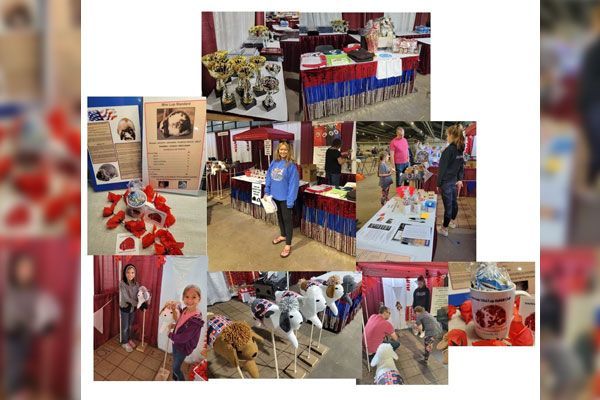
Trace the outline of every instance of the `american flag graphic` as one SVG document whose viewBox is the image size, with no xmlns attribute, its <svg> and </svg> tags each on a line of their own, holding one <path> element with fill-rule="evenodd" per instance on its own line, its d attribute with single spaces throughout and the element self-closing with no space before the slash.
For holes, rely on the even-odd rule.
<svg viewBox="0 0 600 400">
<path fill-rule="evenodd" d="M 115 109 L 108 108 L 106 109 L 96 109 L 88 111 L 88 119 L 90 122 L 105 121 L 109 121 L 114 119 L 117 117 L 117 113 Z"/>
</svg>

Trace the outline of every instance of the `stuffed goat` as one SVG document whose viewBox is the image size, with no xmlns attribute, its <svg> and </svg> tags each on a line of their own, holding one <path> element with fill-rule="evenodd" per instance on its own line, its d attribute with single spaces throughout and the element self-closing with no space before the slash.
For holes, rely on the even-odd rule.
<svg viewBox="0 0 600 400">
<path fill-rule="evenodd" d="M 352 275 L 346 275 L 343 277 L 342 286 L 344 291 L 343 298 L 345 302 L 351 305 L 352 304 L 352 300 L 350 296 L 351 293 L 356 289 L 357 285 L 356 281 Z"/>
<path fill-rule="evenodd" d="M 296 292 L 287 290 L 285 291 L 279 291 L 275 292 L 276 301 L 279 302 L 286 297 L 293 297 L 298 300 L 300 307 L 300 311 L 304 319 L 309 321 L 320 330 L 322 327 L 322 323 L 318 316 L 318 312 L 324 311 L 326 307 L 325 299 L 320 288 L 314 285 L 305 290 L 303 296 Z"/>
<path fill-rule="evenodd" d="M 150 293 L 146 287 L 142 286 L 141 286 L 138 291 L 137 296 L 138 303 L 137 304 L 137 309 L 141 309 L 146 310 L 150 304 L 150 300 L 151 296 Z"/>
<path fill-rule="evenodd" d="M 255 361 L 258 354 L 258 343 L 262 342 L 263 338 L 257 335 L 245 321 L 232 321 L 228 318 L 222 315 L 213 315 L 209 317 L 207 336 L 208 346 L 212 346 L 216 354 L 221 356 L 227 360 L 230 364 L 240 371 L 240 375 L 243 377 L 240 369 L 240 365 L 249 373 L 252 378 L 259 378 L 259 371 Z"/>
<path fill-rule="evenodd" d="M 374 381 L 376 385 L 389 385 L 404 384 L 403 380 L 398 371 L 394 360 L 398 360 L 398 356 L 389 343 L 383 343 L 378 347 L 375 355 L 371 361 L 370 365 L 377 368 Z"/>
<path fill-rule="evenodd" d="M 303 320 L 299 308 L 299 303 L 297 299 L 293 297 L 285 297 L 277 304 L 265 299 L 254 299 L 250 304 L 251 310 L 254 318 L 259 325 L 263 325 L 272 330 L 278 330 L 284 333 L 287 338 L 292 344 L 294 348 L 298 348 L 298 341 L 294 331 L 298 330 Z"/>
</svg>

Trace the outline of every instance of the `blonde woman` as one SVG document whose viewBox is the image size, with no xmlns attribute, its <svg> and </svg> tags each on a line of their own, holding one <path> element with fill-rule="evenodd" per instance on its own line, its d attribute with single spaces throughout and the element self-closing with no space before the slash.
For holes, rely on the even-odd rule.
<svg viewBox="0 0 600 400">
<path fill-rule="evenodd" d="M 463 185 L 462 181 L 464 173 L 464 155 L 465 146 L 464 129 L 462 125 L 458 124 L 450 127 L 446 130 L 448 145 L 442 153 L 439 164 L 439 168 L 437 180 L 437 184 L 441 192 L 444 208 L 444 216 L 443 225 L 438 227 L 438 233 L 444 236 L 448 236 L 448 227 L 453 228 L 457 227 L 455 221 L 458 211 L 458 193 L 461 189 Z"/>
<path fill-rule="evenodd" d="M 299 185 L 299 173 L 295 162 L 293 158 L 291 145 L 286 142 L 280 142 L 276 150 L 275 155 L 266 175 L 265 195 L 270 195 L 275 200 L 277 207 L 277 212 L 280 234 L 271 242 L 275 245 L 285 241 L 285 245 L 283 251 L 279 254 L 283 258 L 290 256 L 292 243 L 293 225 L 292 212 L 297 197 Z"/>
</svg>

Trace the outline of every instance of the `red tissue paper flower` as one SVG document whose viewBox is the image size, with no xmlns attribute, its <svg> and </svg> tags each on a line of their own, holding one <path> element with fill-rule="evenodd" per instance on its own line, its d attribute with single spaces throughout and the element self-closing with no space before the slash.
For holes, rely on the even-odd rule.
<svg viewBox="0 0 600 400">
<path fill-rule="evenodd" d="M 115 228 L 124 220 L 125 216 L 125 212 L 121 210 L 116 214 L 111 217 L 107 222 L 106 225 L 109 229 L 113 229 Z"/>
<path fill-rule="evenodd" d="M 511 323 L 509 332 L 508 339 L 513 346 L 532 346 L 534 343 L 534 338 L 533 334 L 530 329 L 525 326 L 522 322 L 513 320 Z"/>
<path fill-rule="evenodd" d="M 465 331 L 460 329 L 452 329 L 447 333 L 448 345 L 451 346 L 466 346 L 468 345 L 467 336 Z"/>
<path fill-rule="evenodd" d="M 472 305 L 471 300 L 466 300 L 459 308 L 461 313 L 461 317 L 465 322 L 467 325 L 472 319 Z"/>
<path fill-rule="evenodd" d="M 451 319 L 456 312 L 457 311 L 457 307 L 452 305 L 448 305 L 448 318 Z"/>
<path fill-rule="evenodd" d="M 123 240 L 119 246 L 120 249 L 124 251 L 127 250 L 133 249 L 135 247 L 135 243 L 133 239 L 130 237 L 129 237 L 124 240 Z"/>
<path fill-rule="evenodd" d="M 142 235 L 146 232 L 145 224 L 144 222 L 141 218 L 140 220 L 134 220 L 126 221 L 125 224 L 125 228 L 137 237 L 141 239 Z"/>
<path fill-rule="evenodd" d="M 112 215 L 116 206 L 117 202 L 113 203 L 112 202 L 111 206 L 105 207 L 103 209 L 103 217 L 107 217 Z"/>
<path fill-rule="evenodd" d="M 143 236 L 142 240 L 142 244 L 143 248 L 146 248 L 155 243 L 155 237 L 154 233 L 150 232 Z"/>
<path fill-rule="evenodd" d="M 155 192 L 152 186 L 151 185 L 147 185 L 143 190 L 145 192 L 148 201 L 153 201 L 155 194 Z"/>
<path fill-rule="evenodd" d="M 109 202 L 116 203 L 124 196 L 116 194 L 115 193 L 109 192 L 107 197 Z"/>
<path fill-rule="evenodd" d="M 184 246 L 184 242 L 177 242 L 173 236 L 170 232 L 164 229 L 159 229 L 155 235 L 159 240 L 164 248 L 164 253 L 156 253 L 159 254 L 183 255 L 181 250 Z"/>
</svg>

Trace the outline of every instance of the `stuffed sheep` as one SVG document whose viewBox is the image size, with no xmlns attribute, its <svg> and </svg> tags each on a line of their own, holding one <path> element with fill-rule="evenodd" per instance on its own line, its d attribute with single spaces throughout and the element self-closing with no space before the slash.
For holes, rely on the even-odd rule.
<svg viewBox="0 0 600 400">
<path fill-rule="evenodd" d="M 398 354 L 393 349 L 390 343 L 382 343 L 378 348 L 373 358 L 370 363 L 370 366 L 377 367 L 374 382 L 378 385 L 389 385 L 404 384 L 403 380 L 397 369 L 395 362 L 398 358 Z"/>
<path fill-rule="evenodd" d="M 298 341 L 295 334 L 295 330 L 298 330 L 303 320 L 299 308 L 299 303 L 297 299 L 293 297 L 285 297 L 277 304 L 265 299 L 254 299 L 250 304 L 251 310 L 254 318 L 259 324 L 264 326 L 273 331 L 279 331 L 284 333 L 286 338 L 291 342 L 295 349 L 298 347 Z"/>
</svg>

